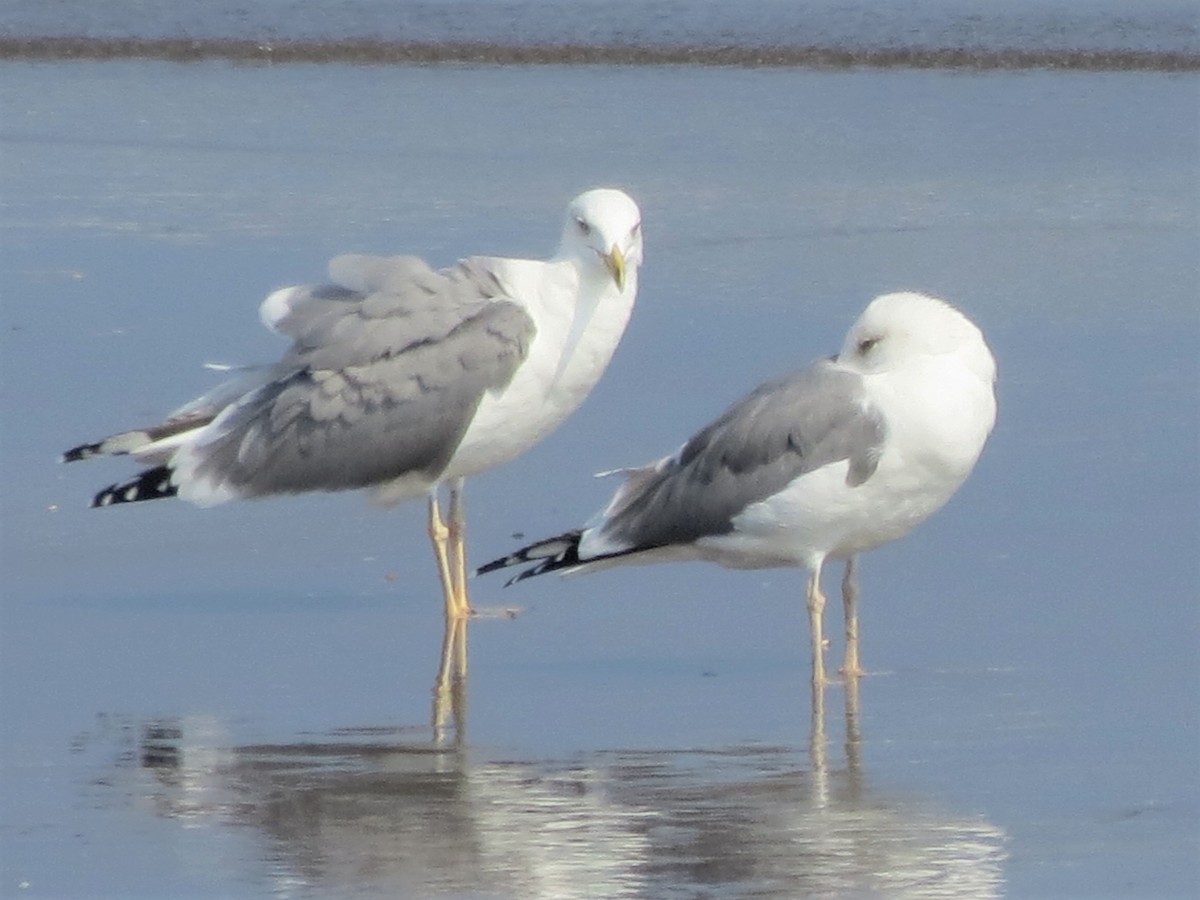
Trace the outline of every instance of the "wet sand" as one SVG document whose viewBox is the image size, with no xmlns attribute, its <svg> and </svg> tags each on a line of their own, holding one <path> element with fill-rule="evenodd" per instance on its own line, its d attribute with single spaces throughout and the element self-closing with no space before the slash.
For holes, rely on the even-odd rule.
<svg viewBox="0 0 1200 900">
<path fill-rule="evenodd" d="M 817 891 L 934 896 L 1188 896 L 1200 888 L 1194 852 L 1200 830 L 1197 462 L 1195 76 L 1146 73 L 962 72 L 583 67 L 188 66 L 130 61 L 3 65 L 2 435 L 1 824 L 2 893 L 24 896 L 592 896 L 795 896 L 798 885 Z M 602 181 L 628 186 L 646 210 L 647 263 L 638 310 L 611 370 L 581 413 L 526 457 L 471 484 L 469 542 L 476 560 L 581 521 L 612 487 L 590 473 L 655 458 L 756 382 L 829 352 L 871 294 L 921 287 L 958 301 L 983 325 L 1000 363 L 1000 424 L 977 470 L 954 502 L 909 538 L 863 559 L 864 683 L 856 706 L 836 687 L 825 696 L 824 740 L 814 740 L 800 574 L 674 565 L 476 589 L 478 603 L 524 607 L 517 619 L 472 623 L 467 683 L 436 728 L 433 689 L 442 637 L 440 601 L 419 507 L 380 513 L 356 495 L 296 498 L 201 511 L 176 503 L 102 512 L 84 508 L 93 490 L 126 474 L 124 465 L 57 466 L 63 448 L 164 412 L 209 383 L 201 363 L 269 359 L 281 345 L 257 324 L 256 305 L 274 286 L 318 277 L 336 252 L 417 252 L 438 263 L 468 252 L 541 255 L 555 242 L 562 201 Z"/>
<path fill-rule="evenodd" d="M 157 60 L 184 63 L 214 60 L 243 64 L 313 63 L 355 65 L 543 65 L 694 66 L 796 68 L 821 70 L 870 69 L 931 69 L 976 71 L 1040 69 L 1095 72 L 1110 71 L 1190 72 L 1200 69 L 1200 52 L 1155 50 L 1050 48 L 1042 49 L 970 47 L 863 47 L 764 45 L 753 46 L 675 45 L 512 44 L 483 41 L 387 41 L 375 39 L 307 40 L 295 39 L 0 37 L 0 60 L 51 61 Z"/>
</svg>

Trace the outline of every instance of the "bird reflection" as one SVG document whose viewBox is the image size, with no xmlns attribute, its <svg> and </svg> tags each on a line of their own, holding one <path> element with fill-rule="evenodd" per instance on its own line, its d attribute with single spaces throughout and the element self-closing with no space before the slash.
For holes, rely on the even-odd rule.
<svg viewBox="0 0 1200 900">
<path fill-rule="evenodd" d="M 692 750 L 600 750 L 567 760 L 488 758 L 464 740 L 466 632 L 448 631 L 432 729 L 380 727 L 337 731 L 307 741 L 233 746 L 217 720 L 187 717 L 134 724 L 141 749 L 117 764 L 133 772 L 134 796 L 159 817 L 191 823 L 202 817 L 235 833 L 248 825 L 267 840 L 260 862 L 282 894 L 380 892 L 397 896 L 460 895 L 535 898 L 751 895 L 762 897 L 869 895 L 931 897 L 1002 895 L 1005 834 L 980 818 L 949 813 L 920 798 L 898 798 L 872 787 L 862 767 L 858 680 L 815 694 L 808 748 L 755 745 Z M 825 705 L 844 699 L 843 753 L 830 748 Z"/>
<path fill-rule="evenodd" d="M 431 724 L 435 742 L 439 744 L 446 742 L 447 723 L 453 730 L 453 740 L 460 744 L 465 738 L 466 707 L 467 697 L 468 619 L 447 617 L 438 670 L 433 689 L 433 706 Z"/>
</svg>

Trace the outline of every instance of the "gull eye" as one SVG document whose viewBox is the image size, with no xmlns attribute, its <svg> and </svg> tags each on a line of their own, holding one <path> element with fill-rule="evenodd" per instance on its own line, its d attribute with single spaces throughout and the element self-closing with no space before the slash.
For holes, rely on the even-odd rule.
<svg viewBox="0 0 1200 900">
<path fill-rule="evenodd" d="M 642 226 L 640 221 L 634 225 L 630 231 L 630 236 L 634 238 L 638 237 L 640 235 Z"/>
<path fill-rule="evenodd" d="M 592 228 L 590 224 L 583 218 L 576 218 L 575 221 L 577 227 L 582 235 L 586 236 L 590 235 Z"/>
<path fill-rule="evenodd" d="M 858 342 L 857 349 L 859 354 L 864 356 L 872 350 L 879 342 L 880 338 L 878 337 L 870 337 L 862 339 Z"/>
</svg>

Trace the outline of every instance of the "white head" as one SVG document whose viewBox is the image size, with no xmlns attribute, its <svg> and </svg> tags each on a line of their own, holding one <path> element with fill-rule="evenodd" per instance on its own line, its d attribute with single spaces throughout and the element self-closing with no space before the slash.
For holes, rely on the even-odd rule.
<svg viewBox="0 0 1200 900">
<path fill-rule="evenodd" d="M 849 331 L 838 358 L 839 363 L 864 374 L 887 371 L 924 357 L 952 355 L 986 383 L 993 383 L 996 375 L 995 361 L 978 327 L 951 305 L 934 297 L 914 292 L 901 292 L 882 295 L 873 300 Z"/>
<path fill-rule="evenodd" d="M 586 272 L 590 269 L 606 273 L 616 284 L 619 291 L 624 292 L 627 281 L 636 284 L 636 272 L 643 259 L 643 246 L 640 209 L 626 193 L 615 189 L 599 188 L 584 192 L 572 200 L 568 207 L 558 257 L 577 259 Z"/>
</svg>

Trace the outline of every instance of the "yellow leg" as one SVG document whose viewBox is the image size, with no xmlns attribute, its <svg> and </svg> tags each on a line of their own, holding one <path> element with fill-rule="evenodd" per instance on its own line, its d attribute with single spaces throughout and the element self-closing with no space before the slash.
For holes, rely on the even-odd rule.
<svg viewBox="0 0 1200 900">
<path fill-rule="evenodd" d="M 463 613 L 459 612 L 459 604 L 450 562 L 448 547 L 449 530 L 443 521 L 436 492 L 431 492 L 429 500 L 429 535 L 432 543 L 443 591 L 445 616 L 448 622 L 462 617 Z"/>
<path fill-rule="evenodd" d="M 458 621 L 454 636 L 453 644 L 452 677 L 459 685 L 466 685 L 468 659 L 467 652 L 467 638 L 468 620 L 464 618 Z"/>
<path fill-rule="evenodd" d="M 471 611 L 467 585 L 466 556 L 466 524 L 463 494 L 463 479 L 459 478 L 452 482 L 449 493 L 449 534 L 451 578 L 456 600 L 456 608 L 461 618 L 470 615 Z"/>
<path fill-rule="evenodd" d="M 859 625 L 857 607 L 859 592 L 857 576 L 857 556 L 850 556 L 846 562 L 842 583 L 845 631 L 845 657 L 841 672 L 847 678 L 856 678 L 865 673 L 860 665 L 859 646 Z"/>
<path fill-rule="evenodd" d="M 820 588 L 820 578 L 823 561 L 816 565 L 809 578 L 806 601 L 809 615 L 812 646 L 812 680 L 814 691 L 822 688 L 828 683 L 825 673 L 824 658 L 823 615 L 826 599 Z"/>
</svg>

